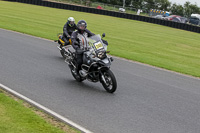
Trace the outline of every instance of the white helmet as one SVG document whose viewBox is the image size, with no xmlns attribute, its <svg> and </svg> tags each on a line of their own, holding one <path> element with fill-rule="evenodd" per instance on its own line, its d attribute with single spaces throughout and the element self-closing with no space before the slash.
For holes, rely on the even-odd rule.
<svg viewBox="0 0 200 133">
<path fill-rule="evenodd" d="M 72 27 L 74 25 L 75 21 L 76 20 L 72 17 L 69 17 L 68 20 L 69 27 L 70 25 Z"/>
</svg>

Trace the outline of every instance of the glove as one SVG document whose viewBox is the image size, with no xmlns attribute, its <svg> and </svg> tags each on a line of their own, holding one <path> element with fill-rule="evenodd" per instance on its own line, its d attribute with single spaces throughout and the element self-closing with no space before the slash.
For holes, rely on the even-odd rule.
<svg viewBox="0 0 200 133">
<path fill-rule="evenodd" d="M 108 45 L 108 42 L 107 41 L 102 39 L 103 43 L 107 45 Z"/>
</svg>

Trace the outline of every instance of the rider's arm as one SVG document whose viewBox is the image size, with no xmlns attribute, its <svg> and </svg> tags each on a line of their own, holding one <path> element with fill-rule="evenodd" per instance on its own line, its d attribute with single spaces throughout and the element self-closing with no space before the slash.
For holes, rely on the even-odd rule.
<svg viewBox="0 0 200 133">
<path fill-rule="evenodd" d="M 79 46 L 77 43 L 77 36 L 76 32 L 73 32 L 71 36 L 72 45 L 75 50 L 76 50 L 80 47 Z"/>
<path fill-rule="evenodd" d="M 88 30 L 88 29 L 84 30 L 88 33 L 88 37 L 95 35 L 95 34 Z"/>
<path fill-rule="evenodd" d="M 67 22 L 64 26 L 63 31 L 66 36 L 69 36 L 67 29 L 67 24 L 68 26 Z"/>
</svg>

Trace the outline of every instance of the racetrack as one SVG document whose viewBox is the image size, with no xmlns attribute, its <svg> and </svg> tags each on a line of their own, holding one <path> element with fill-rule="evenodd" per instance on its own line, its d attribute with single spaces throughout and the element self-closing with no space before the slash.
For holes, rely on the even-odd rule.
<svg viewBox="0 0 200 133">
<path fill-rule="evenodd" d="M 63 116 L 96 133 L 200 133 L 200 81 L 199 79 L 171 72 L 145 65 L 138 63 L 131 62 L 126 60 L 115 58 L 111 68 L 116 77 L 118 84 L 117 90 L 114 94 L 110 94 L 105 91 L 100 83 L 93 83 L 86 81 L 82 83 L 77 83 L 73 78 L 67 65 L 62 58 L 54 42 L 17 33 L 0 29 L 0 82 L 27 97 L 41 104 Z"/>
</svg>

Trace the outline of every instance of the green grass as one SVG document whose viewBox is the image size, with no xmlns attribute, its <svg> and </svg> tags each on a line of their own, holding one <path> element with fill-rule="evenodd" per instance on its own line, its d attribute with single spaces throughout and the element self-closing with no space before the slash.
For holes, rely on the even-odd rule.
<svg viewBox="0 0 200 133">
<path fill-rule="evenodd" d="M 76 20 L 76 22 L 81 19 L 85 19 L 88 24 L 88 29 L 97 34 L 102 34 L 104 31 L 106 34 L 106 39 L 109 43 L 109 49 L 113 55 L 136 61 L 137 61 L 167 69 L 194 76 L 200 77 L 200 34 L 159 25 L 137 21 L 113 17 L 94 14 L 51 8 L 32 5 L 0 1 L 0 27 L 3 28 L 21 32 L 53 40 L 57 38 L 56 35 L 57 33 L 62 32 L 62 28 L 66 21 L 69 16 L 73 16 Z"/>
<path fill-rule="evenodd" d="M 64 133 L 64 131 L 54 126 L 46 121 L 41 117 L 33 112 L 33 109 L 29 108 L 28 108 L 23 105 L 25 103 L 21 100 L 17 100 L 19 101 L 14 100 L 10 97 L 6 95 L 0 90 L 0 132 L 3 133 Z M 75 132 L 76 131 L 71 129 L 71 131 Z"/>
</svg>

